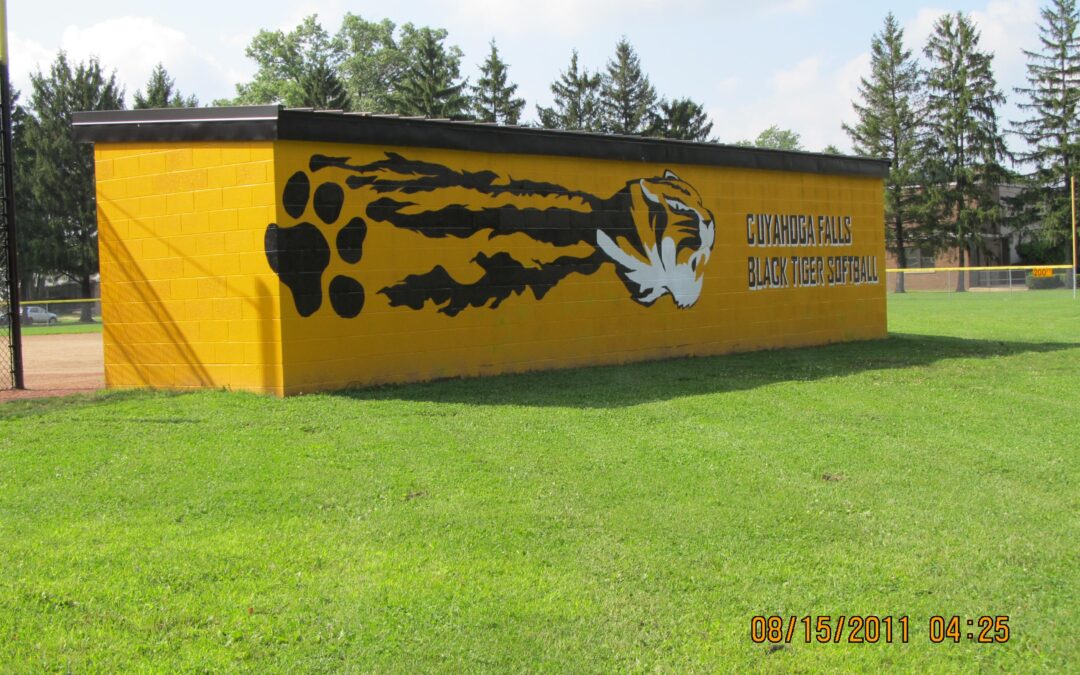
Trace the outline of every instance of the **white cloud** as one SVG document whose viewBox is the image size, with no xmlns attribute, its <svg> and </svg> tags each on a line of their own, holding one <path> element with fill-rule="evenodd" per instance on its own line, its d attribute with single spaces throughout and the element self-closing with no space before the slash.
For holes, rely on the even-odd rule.
<svg viewBox="0 0 1080 675">
<path fill-rule="evenodd" d="M 853 113 L 851 102 L 857 95 L 860 78 L 868 74 L 870 61 L 869 53 L 863 53 L 831 70 L 824 70 L 820 56 L 808 57 L 787 68 L 775 72 L 769 80 L 769 88 L 762 96 L 734 107 L 714 108 L 709 111 L 716 124 L 714 128 L 723 142 L 751 140 L 769 126 L 776 125 L 799 132 L 804 147 L 812 151 L 819 151 L 831 144 L 842 148 L 849 147 L 849 142 L 841 127 L 841 122 L 852 122 Z"/>
<path fill-rule="evenodd" d="M 14 32 L 9 35 L 10 72 L 13 86 L 23 92 L 24 98 L 28 91 L 30 74 L 40 69 L 45 69 L 55 56 L 55 53 L 34 41 L 22 38 Z"/>
<path fill-rule="evenodd" d="M 980 29 L 981 39 L 980 44 L 982 48 L 995 54 L 994 65 L 999 84 L 1018 85 L 1023 79 L 1026 68 L 1026 58 L 1023 54 L 1022 48 L 1033 49 L 1038 47 L 1038 24 L 1041 19 L 1037 0 L 1014 0 L 1010 2 L 997 1 L 991 2 L 984 11 L 972 11 L 972 17 Z"/>
<path fill-rule="evenodd" d="M 770 2 L 764 3 L 766 11 L 771 14 L 805 14 L 810 12 L 817 7 L 817 0 L 782 0 L 778 2 Z"/>
<path fill-rule="evenodd" d="M 513 35 L 544 33 L 563 38 L 593 33 L 598 26 L 624 22 L 629 18 L 648 18 L 650 11 L 658 16 L 668 17 L 677 12 L 733 16 L 750 12 L 762 12 L 770 14 L 806 14 L 818 8 L 820 0 L 760 0 L 756 3 L 748 3 L 743 0 L 542 0 L 457 0 L 453 13 L 459 25 L 480 25 L 485 31 Z"/>
<path fill-rule="evenodd" d="M 799 132 L 806 149 L 819 150 L 830 144 L 849 149 L 851 143 L 840 124 L 854 122 L 853 100 L 857 100 L 860 79 L 870 73 L 870 54 L 862 53 L 847 61 L 831 64 L 818 55 L 807 56 L 788 67 L 776 71 L 767 80 L 769 88 L 752 100 L 709 109 L 721 140 L 729 142 L 754 138 L 764 129 L 774 124 Z M 1038 0 L 992 0 L 984 8 L 970 13 L 981 34 L 980 48 L 995 54 L 994 67 L 999 87 L 1006 93 L 1009 103 L 1000 113 L 1002 123 L 1017 117 L 1012 87 L 1022 85 L 1025 71 L 1025 59 L 1021 49 L 1036 47 L 1039 16 Z M 922 49 L 937 20 L 949 10 L 924 6 L 905 24 L 905 43 L 921 59 Z"/>
<path fill-rule="evenodd" d="M 538 32 L 553 33 L 560 37 L 572 37 L 593 32 L 597 25 L 608 19 L 644 12 L 670 10 L 674 3 L 670 0 L 553 0 L 516 2 L 511 0 L 459 0 L 455 4 L 456 19 L 460 23 L 481 24 L 487 32 L 517 35 Z M 701 5 L 703 0 L 690 0 L 680 4 Z"/>
<path fill-rule="evenodd" d="M 779 94 L 790 94 L 813 87 L 817 84 L 820 78 L 820 59 L 816 57 L 811 57 L 802 60 L 790 69 L 778 71 L 771 78 L 772 87 Z"/>
<path fill-rule="evenodd" d="M 225 67 L 203 49 L 192 43 L 184 32 L 147 17 L 125 16 L 104 20 L 85 27 L 71 25 L 62 31 L 58 48 L 64 50 L 73 62 L 83 61 L 96 56 L 106 68 L 115 68 L 118 81 L 125 87 L 129 101 L 136 91 L 144 87 L 154 67 L 159 63 L 163 63 L 184 94 L 200 90 L 228 91 L 244 74 Z M 33 41 L 12 39 L 13 80 L 18 87 L 28 87 L 29 73 L 47 69 L 57 53 Z"/>
</svg>

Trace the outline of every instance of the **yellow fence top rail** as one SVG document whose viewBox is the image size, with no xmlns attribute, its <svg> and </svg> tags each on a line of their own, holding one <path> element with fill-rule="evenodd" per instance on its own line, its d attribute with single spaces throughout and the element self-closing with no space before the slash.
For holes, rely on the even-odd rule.
<svg viewBox="0 0 1080 675">
<path fill-rule="evenodd" d="M 1007 266 L 965 267 L 912 268 L 900 269 L 894 269 L 892 268 L 885 270 L 889 273 L 922 274 L 928 274 L 937 272 L 986 271 L 1028 270 L 1037 269 L 1053 269 L 1057 270 L 1062 269 L 1067 270 L 1073 267 L 1068 264 L 1062 265 L 1041 265 Z"/>
<path fill-rule="evenodd" d="M 24 300 L 20 300 L 20 305 L 29 305 L 62 304 L 87 303 L 95 303 L 100 301 L 100 298 L 89 298 L 87 299 L 46 299 Z"/>
</svg>

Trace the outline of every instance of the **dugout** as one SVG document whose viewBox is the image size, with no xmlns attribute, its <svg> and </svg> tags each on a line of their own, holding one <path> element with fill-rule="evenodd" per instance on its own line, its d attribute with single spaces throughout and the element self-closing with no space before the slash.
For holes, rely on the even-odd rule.
<svg viewBox="0 0 1080 675">
<path fill-rule="evenodd" d="M 492 374 L 881 338 L 887 335 L 883 187 L 889 164 L 875 160 L 662 140 L 456 122 L 261 106 L 81 113 L 73 120 L 77 138 L 95 145 L 106 379 L 109 387 L 230 388 L 289 394 L 380 383 Z"/>
</svg>

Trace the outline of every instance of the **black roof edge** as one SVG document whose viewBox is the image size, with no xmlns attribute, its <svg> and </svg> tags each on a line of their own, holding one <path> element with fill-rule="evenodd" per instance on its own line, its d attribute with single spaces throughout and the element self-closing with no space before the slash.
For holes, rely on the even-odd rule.
<svg viewBox="0 0 1080 675">
<path fill-rule="evenodd" d="M 360 113 L 290 109 L 275 105 L 204 108 L 183 108 L 75 113 L 72 124 L 76 140 L 88 142 L 296 141 L 428 147 L 469 151 L 564 156 L 677 165 L 686 164 L 871 177 L 887 177 L 890 166 L 887 160 L 641 137 L 614 135 Z"/>
</svg>

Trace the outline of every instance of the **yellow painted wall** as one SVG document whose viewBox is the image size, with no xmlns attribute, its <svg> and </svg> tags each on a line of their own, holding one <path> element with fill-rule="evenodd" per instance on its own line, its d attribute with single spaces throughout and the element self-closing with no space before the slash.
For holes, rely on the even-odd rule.
<svg viewBox="0 0 1080 675">
<path fill-rule="evenodd" d="M 335 222 L 322 223 L 312 206 L 294 220 L 279 206 L 277 223 L 282 226 L 308 221 L 321 229 L 332 248 L 338 232 L 351 217 L 361 216 L 369 227 L 360 263 L 348 264 L 334 253 L 322 282 L 325 294 L 331 279 L 339 274 L 359 280 L 365 290 L 365 306 L 357 317 L 343 320 L 326 302 L 308 318 L 299 316 L 286 288 L 282 289 L 282 332 L 285 389 L 289 394 L 350 385 L 512 372 L 876 338 L 886 336 L 882 180 L 878 179 L 690 166 L 668 166 L 626 162 L 421 149 L 278 142 L 274 167 L 279 187 L 298 171 L 310 176 L 312 190 L 329 181 L 345 186 L 345 205 Z M 634 179 L 662 176 L 668 169 L 696 188 L 715 218 L 716 236 L 711 258 L 705 266 L 702 293 L 694 306 L 681 310 L 668 294 L 649 306 L 634 301 L 610 263 L 590 275 L 570 275 L 538 301 L 530 291 L 506 298 L 498 308 L 469 308 L 452 317 L 439 313 L 431 302 L 421 310 L 391 306 L 380 290 L 441 264 L 459 282 L 476 281 L 483 272 L 470 262 L 478 253 L 511 252 L 520 262 L 549 261 L 568 252 L 584 256 L 595 248 L 581 244 L 564 249 L 535 241 L 523 233 L 492 238 L 487 230 L 466 238 L 435 238 L 375 221 L 366 214 L 367 204 L 387 195 L 362 186 L 352 189 L 345 181 L 358 172 L 329 167 L 311 171 L 311 156 L 320 154 L 347 158 L 350 165 L 366 165 L 386 158 L 388 152 L 455 170 L 497 173 L 496 185 L 511 178 L 547 182 L 606 198 Z M 748 291 L 747 257 L 753 255 L 877 255 L 877 285 Z M 746 242 L 747 213 L 805 213 L 851 216 L 854 238 L 851 246 L 753 250 Z M 396 191 L 395 198 L 418 203 L 417 211 L 455 204 L 478 206 L 488 199 L 456 187 L 442 194 Z M 534 198 L 504 198 L 505 203 L 529 203 L 541 209 L 555 202 Z"/>
<path fill-rule="evenodd" d="M 96 148 L 106 377 L 110 387 L 223 387 L 289 394 L 367 384 L 490 374 L 879 338 L 886 336 L 882 180 L 871 178 L 569 158 L 298 142 L 98 144 Z M 698 192 L 684 199 L 714 220 L 715 237 L 695 301 L 681 308 L 669 292 L 649 304 L 635 300 L 610 257 L 590 271 L 569 274 L 538 300 L 531 289 L 448 316 L 434 300 L 417 309 L 392 305 L 385 290 L 440 266 L 454 280 L 466 285 L 482 279 L 475 256 L 504 254 L 531 269 L 564 256 L 584 258 L 599 251 L 595 239 L 557 247 L 523 231 L 496 237 L 486 228 L 466 236 L 429 236 L 374 217 L 368 205 L 385 197 L 413 205 L 405 211 L 432 215 L 502 206 L 543 214 L 611 207 L 594 217 L 636 228 L 634 212 L 615 207 L 609 198 L 643 179 L 647 190 L 678 196 L 684 187 Z M 748 290 L 749 256 L 876 256 L 877 284 Z M 264 245 L 270 223 L 284 233 L 304 222 L 317 228 L 329 249 L 329 263 L 315 283 L 322 303 L 308 316 L 301 316 L 292 290 L 271 268 Z M 836 215 L 851 218 L 852 242 L 845 246 L 750 247 L 745 236 L 747 214 Z M 456 174 L 487 185 L 485 189 L 453 185 L 417 191 L 410 181 L 421 176 L 380 165 L 392 154 L 425 164 L 426 171 Z M 333 278 L 344 277 L 364 286 L 364 308 L 353 318 L 341 318 L 329 298 Z M 366 232 L 360 262 L 347 262 L 337 249 L 339 231 L 355 217 L 364 221 Z M 295 218 L 283 202 L 284 191 L 299 172 L 311 187 Z M 343 193 L 340 215 L 316 207 L 321 193 Z M 503 189 L 512 178 L 546 184 L 509 194 Z M 338 158 L 339 167 L 311 163 L 318 154 Z M 678 175 L 676 187 L 665 186 L 663 177 L 669 169 Z M 640 220 L 644 204 L 639 190 L 633 205 Z"/>
<path fill-rule="evenodd" d="M 280 283 L 267 265 L 262 243 L 266 225 L 276 217 L 272 143 L 130 144 L 98 144 L 95 149 L 106 382 L 111 387 L 187 388 L 224 387 L 283 393 L 279 313 Z"/>
</svg>

